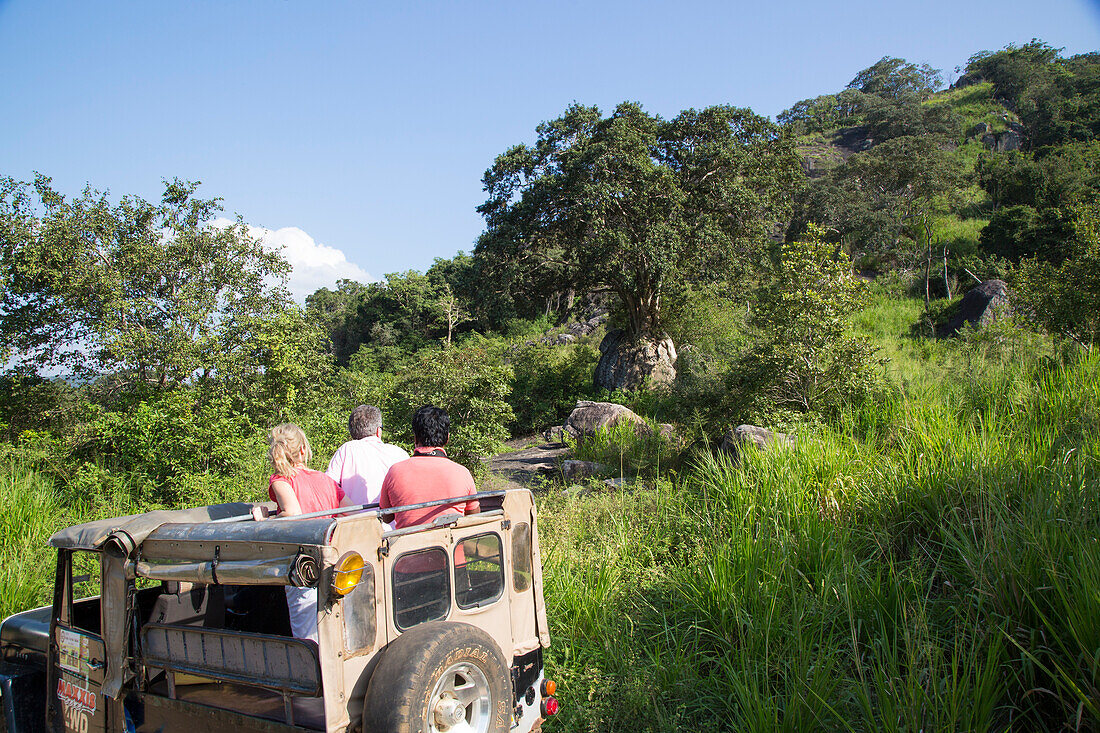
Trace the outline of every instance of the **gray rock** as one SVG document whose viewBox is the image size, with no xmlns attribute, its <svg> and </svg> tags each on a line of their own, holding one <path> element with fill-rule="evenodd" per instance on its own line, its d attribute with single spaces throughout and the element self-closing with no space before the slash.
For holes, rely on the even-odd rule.
<svg viewBox="0 0 1100 733">
<path fill-rule="evenodd" d="M 606 479 L 602 482 L 606 485 L 612 488 L 620 488 L 625 486 L 629 484 L 629 480 L 620 476 L 619 478 L 614 478 Z"/>
<path fill-rule="evenodd" d="M 563 479 L 571 481 L 587 478 L 611 472 L 611 468 L 595 462 L 575 460 L 564 460 L 561 465 L 561 472 Z"/>
<path fill-rule="evenodd" d="M 783 447 L 793 444 L 793 437 L 787 434 L 772 431 L 766 428 L 745 424 L 736 427 L 724 436 L 719 445 L 719 450 L 732 456 L 735 462 L 739 463 L 742 450 L 746 445 L 753 445 L 760 449 L 764 449 L 777 445 Z"/>
<path fill-rule="evenodd" d="M 968 322 L 975 328 L 980 328 L 993 322 L 1010 311 L 1010 297 L 1006 282 L 995 279 L 985 281 L 968 291 L 961 301 L 955 315 L 948 323 L 945 330 L 946 337 L 956 335 Z"/>
<path fill-rule="evenodd" d="M 1001 151 L 1008 151 L 1019 150 L 1022 142 L 1022 137 L 1019 132 L 1010 129 L 1000 133 L 997 137 L 997 143 L 996 150 Z"/>
<path fill-rule="evenodd" d="M 577 337 L 570 333 L 563 333 L 557 336 L 556 343 L 559 345 L 563 345 L 572 343 L 576 341 Z"/>
<path fill-rule="evenodd" d="M 675 346 L 671 339 L 642 339 L 636 342 L 630 341 L 622 329 L 613 329 L 607 333 L 600 345 L 601 356 L 597 365 L 595 375 L 595 386 L 613 391 L 621 389 L 633 390 L 641 388 L 648 380 L 649 385 L 658 387 L 671 385 L 676 376 L 675 364 L 677 357 Z"/>
<path fill-rule="evenodd" d="M 985 122 L 979 122 L 972 127 L 967 134 L 967 137 L 976 137 L 984 135 L 990 132 L 990 125 Z"/>
<path fill-rule="evenodd" d="M 980 73 L 974 72 L 976 73 L 965 74 L 961 76 L 952 86 L 953 89 L 963 88 L 969 86 L 981 83 L 984 81 Z"/>
<path fill-rule="evenodd" d="M 622 405 L 604 402 L 578 401 L 577 405 L 570 414 L 561 428 L 561 433 L 574 437 L 581 437 L 593 435 L 599 430 L 622 424 L 633 425 L 635 429 L 650 430 L 643 418 Z"/>
<path fill-rule="evenodd" d="M 995 150 L 997 143 L 997 136 L 992 133 L 983 134 L 980 140 L 985 147 L 990 150 Z"/>
</svg>

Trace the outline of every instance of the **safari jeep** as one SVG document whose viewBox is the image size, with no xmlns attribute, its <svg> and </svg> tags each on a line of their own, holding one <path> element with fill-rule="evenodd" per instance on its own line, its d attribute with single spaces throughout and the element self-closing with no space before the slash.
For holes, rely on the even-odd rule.
<svg viewBox="0 0 1100 733">
<path fill-rule="evenodd" d="M 83 524 L 56 533 L 49 542 L 58 549 L 53 606 L 13 615 L 0 627 L 0 696 L 5 717 L 0 730 L 93 733 L 99 731 L 205 731 L 494 732 L 537 730 L 557 709 L 553 682 L 543 677 L 543 651 L 548 645 L 535 507 L 529 490 L 477 493 L 483 511 L 465 517 L 446 513 L 430 524 L 390 530 L 375 510 L 365 507 L 254 522 L 251 504 L 231 504 L 143 514 Z M 284 586 L 318 589 L 318 643 L 291 637 Z M 390 510 L 394 512 L 460 502 L 441 500 Z"/>
</svg>

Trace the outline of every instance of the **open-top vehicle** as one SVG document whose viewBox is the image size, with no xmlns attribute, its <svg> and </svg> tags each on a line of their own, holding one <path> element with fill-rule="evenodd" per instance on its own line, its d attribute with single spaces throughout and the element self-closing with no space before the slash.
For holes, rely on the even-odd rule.
<svg viewBox="0 0 1100 733">
<path fill-rule="evenodd" d="M 142 514 L 79 525 L 57 532 L 49 541 L 58 551 L 53 605 L 11 616 L 0 629 L 0 688 L 6 729 L 15 733 L 45 729 L 56 732 L 251 730 L 490 732 L 537 730 L 557 709 L 553 682 L 543 678 L 543 650 L 549 646 L 534 501 L 530 491 L 517 488 L 387 510 L 387 514 L 479 498 L 483 511 L 468 516 L 446 513 L 429 524 L 389 530 L 376 509 L 361 507 L 253 522 L 253 504 L 241 503 Z M 317 588 L 318 643 L 291 637 L 284 587 Z"/>
</svg>

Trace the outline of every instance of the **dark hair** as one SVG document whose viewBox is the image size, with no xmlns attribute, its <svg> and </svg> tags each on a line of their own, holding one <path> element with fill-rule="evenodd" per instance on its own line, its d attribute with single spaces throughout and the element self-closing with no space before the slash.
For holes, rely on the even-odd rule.
<svg viewBox="0 0 1100 733">
<path fill-rule="evenodd" d="M 382 425 L 382 414 L 378 407 L 371 405 L 360 405 L 351 412 L 348 425 L 352 439 L 357 440 L 373 435 Z"/>
<path fill-rule="evenodd" d="M 448 442 L 449 438 L 450 421 L 447 412 L 439 407 L 428 405 L 418 409 L 412 418 L 412 427 L 416 444 L 423 447 L 442 447 Z"/>
</svg>

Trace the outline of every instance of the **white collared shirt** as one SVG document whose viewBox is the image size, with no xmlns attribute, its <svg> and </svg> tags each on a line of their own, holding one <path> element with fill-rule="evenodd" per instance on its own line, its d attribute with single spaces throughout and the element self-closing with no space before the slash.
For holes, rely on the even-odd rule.
<svg viewBox="0 0 1100 733">
<path fill-rule="evenodd" d="M 409 457 L 408 453 L 398 446 L 384 443 L 379 437 L 371 435 L 365 438 L 346 442 L 335 453 L 326 472 L 341 488 L 352 504 L 366 504 L 379 502 L 382 482 L 390 466 Z"/>
</svg>

